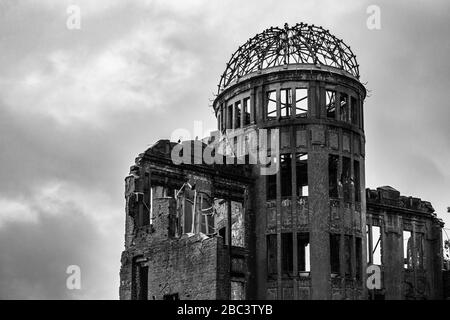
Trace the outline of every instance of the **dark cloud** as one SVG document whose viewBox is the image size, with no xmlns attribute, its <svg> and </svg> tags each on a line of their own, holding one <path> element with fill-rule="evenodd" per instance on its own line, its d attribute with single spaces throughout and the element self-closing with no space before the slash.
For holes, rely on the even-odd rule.
<svg viewBox="0 0 450 320">
<path fill-rule="evenodd" d="M 122 234 L 111 231 L 107 236 L 101 233 L 93 220 L 77 208 L 77 203 L 63 202 L 58 204 L 56 214 L 51 214 L 40 210 L 36 211 L 37 221 L 18 222 L 14 221 L 3 223 L 0 227 L 0 250 L 1 254 L 0 273 L 0 299 L 70 299 L 79 298 L 84 299 L 107 298 L 115 299 L 118 291 L 117 280 L 109 277 L 118 271 L 120 263 L 120 254 L 112 248 L 113 244 L 117 245 Z M 66 270 L 69 265 L 78 265 L 81 269 L 81 290 L 69 290 L 66 286 L 67 277 Z"/>
</svg>

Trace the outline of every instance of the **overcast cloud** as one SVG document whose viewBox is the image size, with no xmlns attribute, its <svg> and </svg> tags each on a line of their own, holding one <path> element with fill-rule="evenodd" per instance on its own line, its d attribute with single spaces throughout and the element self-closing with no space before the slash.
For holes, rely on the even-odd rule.
<svg viewBox="0 0 450 320">
<path fill-rule="evenodd" d="M 137 155 L 160 138 L 168 138 L 177 127 L 193 130 L 194 120 L 203 121 L 204 129 L 214 128 L 216 122 L 210 106 L 220 75 L 232 53 L 249 38 L 269 27 L 304 22 L 323 26 L 351 46 L 360 64 L 361 78 L 371 92 L 365 103 L 366 154 L 366 183 L 368 187 L 390 185 L 407 194 L 431 201 L 440 216 L 450 225 L 446 207 L 450 205 L 449 139 L 450 45 L 450 3 L 446 1 L 260 1 L 128 1 L 110 0 L 32 1 L 0 0 L 0 298 L 47 299 L 118 299 L 120 256 L 123 247 L 124 221 L 124 178 Z M 67 290 L 65 285 L 67 265 L 80 265 L 82 273 L 82 290 Z M 366 7 L 372 3 L 381 7 L 381 30 L 368 31 Z M 66 29 L 67 8 L 71 3 L 81 7 L 81 30 Z"/>
</svg>

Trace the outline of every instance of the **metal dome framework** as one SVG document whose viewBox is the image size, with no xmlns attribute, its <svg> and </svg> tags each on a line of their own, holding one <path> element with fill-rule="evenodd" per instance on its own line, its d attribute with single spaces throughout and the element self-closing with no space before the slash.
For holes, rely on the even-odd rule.
<svg viewBox="0 0 450 320">
<path fill-rule="evenodd" d="M 341 40 L 332 35 L 329 31 L 317 26 L 300 23 L 292 27 L 285 23 L 284 28 L 272 27 L 250 39 L 235 52 L 230 59 L 224 72 L 221 77 L 218 87 L 218 94 L 233 82 L 237 82 L 242 77 L 253 72 L 257 72 L 267 68 L 281 66 L 291 64 L 308 64 L 329 66 L 343 70 L 349 73 L 359 79 L 359 66 L 357 62 L 356 57 L 348 46 Z"/>
</svg>

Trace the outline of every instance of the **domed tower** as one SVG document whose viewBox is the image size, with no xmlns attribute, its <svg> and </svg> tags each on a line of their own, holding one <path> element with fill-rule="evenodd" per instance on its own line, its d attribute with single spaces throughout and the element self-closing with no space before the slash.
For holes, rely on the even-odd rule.
<svg viewBox="0 0 450 320">
<path fill-rule="evenodd" d="M 254 166 L 254 188 L 252 197 L 253 231 L 254 280 L 253 291 L 256 299 L 360 299 L 365 297 L 366 244 L 365 237 L 365 196 L 363 106 L 366 90 L 359 80 L 359 66 L 349 46 L 321 27 L 301 23 L 294 26 L 272 27 L 250 39 L 233 54 L 220 80 L 217 96 L 213 104 L 220 132 L 229 129 L 241 129 L 243 135 L 251 131 L 271 130 L 273 137 L 279 135 L 279 149 L 272 142 L 270 152 L 278 170 L 273 174 L 261 174 L 261 164 Z"/>
</svg>

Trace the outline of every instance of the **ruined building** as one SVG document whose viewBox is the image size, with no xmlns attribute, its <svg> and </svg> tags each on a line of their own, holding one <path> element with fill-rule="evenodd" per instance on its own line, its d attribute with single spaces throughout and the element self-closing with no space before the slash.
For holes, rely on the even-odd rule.
<svg viewBox="0 0 450 320">
<path fill-rule="evenodd" d="M 417 299 L 433 299 L 442 297 L 442 221 L 438 219 L 430 203 L 415 198 L 402 196 L 392 187 L 383 187 L 373 190 L 365 190 L 365 143 L 363 105 L 367 91 L 359 79 L 359 66 L 349 46 L 324 29 L 313 25 L 299 24 L 292 27 L 270 28 L 250 39 L 233 54 L 221 78 L 213 105 L 219 129 L 203 140 L 173 142 L 161 139 L 138 157 L 125 180 L 126 215 L 125 248 L 122 256 L 120 299 Z M 368 270 L 379 276 L 367 287 Z"/>
</svg>

